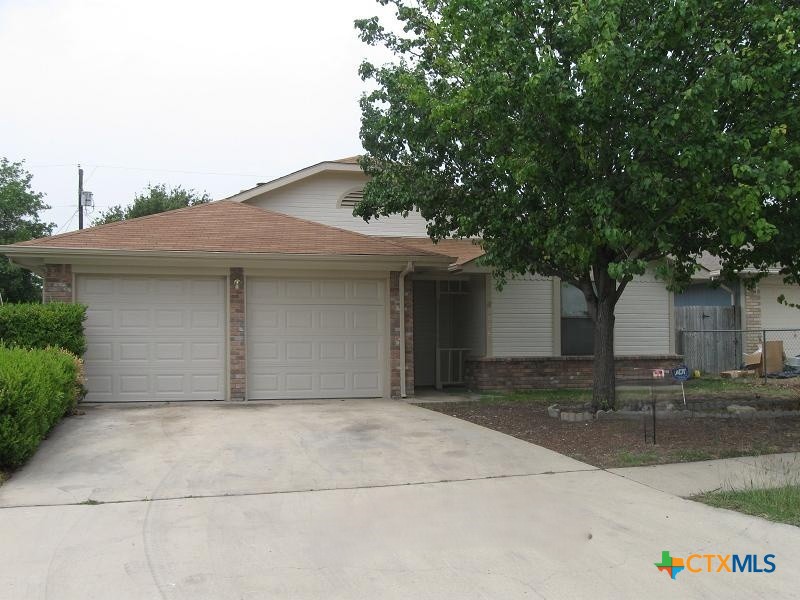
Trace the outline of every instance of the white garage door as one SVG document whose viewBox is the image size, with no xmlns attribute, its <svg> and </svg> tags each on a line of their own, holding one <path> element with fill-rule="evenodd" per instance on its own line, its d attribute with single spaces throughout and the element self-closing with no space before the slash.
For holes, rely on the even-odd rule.
<svg viewBox="0 0 800 600">
<path fill-rule="evenodd" d="M 386 365 L 385 336 L 386 305 L 385 280 L 336 280 L 247 278 L 247 314 L 248 398 L 253 399 L 375 397 L 383 396 Z"/>
<path fill-rule="evenodd" d="M 86 324 L 87 350 L 85 357 L 88 393 L 87 401 L 118 401 L 221 400 L 225 398 L 225 283 L 223 278 L 206 278 L 79 275 L 77 281 L 77 300 L 88 305 Z"/>
<path fill-rule="evenodd" d="M 788 302 L 800 305 L 800 286 L 792 286 L 764 281 L 759 284 L 762 309 L 762 326 L 766 329 L 791 329 L 800 328 L 800 309 L 790 307 L 778 302 L 777 298 L 782 294 Z"/>
</svg>

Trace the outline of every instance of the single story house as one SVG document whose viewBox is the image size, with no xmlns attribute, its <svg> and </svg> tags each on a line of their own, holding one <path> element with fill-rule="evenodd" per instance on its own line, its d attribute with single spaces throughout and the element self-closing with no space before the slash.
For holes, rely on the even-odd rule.
<svg viewBox="0 0 800 600">
<path fill-rule="evenodd" d="M 44 302 L 75 301 L 88 304 L 86 368 L 89 401 L 150 401 L 381 397 L 405 397 L 426 386 L 464 385 L 476 389 L 587 386 L 591 380 L 591 328 L 582 295 L 556 279 L 532 275 L 509 281 L 502 291 L 496 289 L 489 269 L 480 264 L 481 249 L 472 240 L 446 240 L 434 245 L 426 236 L 425 221 L 417 214 L 381 218 L 368 223 L 351 215 L 367 181 L 355 157 L 320 163 L 212 203 L 0 247 L 1 254 L 44 277 Z M 615 341 L 620 379 L 651 378 L 652 369 L 675 366 L 674 294 L 650 273 L 630 283 L 618 305 Z"/>
</svg>

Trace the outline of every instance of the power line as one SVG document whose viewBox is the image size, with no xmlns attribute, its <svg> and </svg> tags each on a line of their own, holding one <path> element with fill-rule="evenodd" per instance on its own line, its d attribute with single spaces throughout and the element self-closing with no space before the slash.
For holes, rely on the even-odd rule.
<svg viewBox="0 0 800 600">
<path fill-rule="evenodd" d="M 146 171 L 187 174 L 206 175 L 221 176 L 250 177 L 263 177 L 263 175 L 248 173 L 236 173 L 224 172 L 202 171 L 184 170 L 170 169 L 163 169 L 143 167 L 112 165 L 92 165 L 90 164 L 86 166 L 93 166 L 96 168 L 104 168 L 125 170 Z"/>
<path fill-rule="evenodd" d="M 25 165 L 26 167 L 35 168 L 45 168 L 68 167 L 75 167 L 77 163 L 65 163 L 63 164 L 42 164 L 36 165 L 38 164 Z"/>
<path fill-rule="evenodd" d="M 260 178 L 269 177 L 262 174 L 221 172 L 172 169 L 132 166 L 99 164 L 81 163 L 88 167 L 93 167 L 92 175 L 97 168 L 152 172 L 186 174 L 220 176 L 243 177 L 249 177 Z M 68 164 L 43 164 L 39 165 L 33 164 L 28 167 L 36 168 L 76 167 L 76 164 Z"/>
<path fill-rule="evenodd" d="M 56 235 L 62 232 L 62 230 L 66 229 L 70 224 L 77 214 L 79 212 L 78 211 L 77 208 L 67 222 L 56 231 Z"/>
</svg>

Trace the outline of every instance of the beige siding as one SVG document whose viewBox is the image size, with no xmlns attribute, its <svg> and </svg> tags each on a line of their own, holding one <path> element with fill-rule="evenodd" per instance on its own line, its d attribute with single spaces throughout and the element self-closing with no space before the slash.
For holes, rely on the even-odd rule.
<svg viewBox="0 0 800 600">
<path fill-rule="evenodd" d="M 246 201 L 249 204 L 277 212 L 349 230 L 371 235 L 404 236 L 427 236 L 424 219 L 415 212 L 405 218 L 399 215 L 379 218 L 368 223 L 352 215 L 352 208 L 340 208 L 337 204 L 343 195 L 363 185 L 367 180 L 365 176 L 356 172 L 330 172 L 316 175 Z"/>
<path fill-rule="evenodd" d="M 554 354 L 554 337 L 559 335 L 560 306 L 553 307 L 553 284 L 551 278 L 529 277 L 508 282 L 502 292 L 491 291 L 492 304 L 490 312 L 491 344 L 493 355 L 499 357 L 526 356 L 550 356 Z M 645 355 L 666 354 L 670 352 L 670 293 L 662 282 L 656 280 L 651 274 L 637 279 L 628 285 L 617 307 L 615 338 L 615 351 L 620 355 Z"/>
<path fill-rule="evenodd" d="M 491 312 L 490 316 L 492 355 L 498 357 L 550 356 L 553 352 L 552 282 L 550 278 L 526 276 L 508 282 L 501 292 L 491 289 Z"/>
<path fill-rule="evenodd" d="M 482 275 L 474 275 L 470 277 L 470 321 L 468 329 L 469 345 L 471 349 L 471 356 L 476 357 L 486 356 L 486 332 L 485 328 L 486 320 L 485 299 L 486 295 L 485 284 L 486 278 Z"/>
<path fill-rule="evenodd" d="M 615 352 L 620 355 L 644 355 L 667 354 L 670 350 L 670 293 L 663 282 L 655 279 L 651 274 L 633 280 L 626 288 L 621 297 L 616 309 Z"/>
<path fill-rule="evenodd" d="M 769 277 L 759 282 L 761 307 L 761 326 L 766 329 L 787 329 L 800 328 L 800 310 L 796 308 L 787 306 L 778 302 L 778 297 L 783 294 L 788 302 L 800 305 L 800 286 L 784 284 L 779 277 Z"/>
</svg>

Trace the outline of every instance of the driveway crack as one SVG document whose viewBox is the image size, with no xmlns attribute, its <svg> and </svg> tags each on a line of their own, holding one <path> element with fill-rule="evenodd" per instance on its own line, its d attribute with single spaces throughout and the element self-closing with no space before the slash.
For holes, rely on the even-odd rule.
<svg viewBox="0 0 800 600">
<path fill-rule="evenodd" d="M 603 469 L 592 467 L 587 468 L 557 471 L 547 471 L 513 474 L 493 475 L 450 479 L 428 480 L 408 482 L 362 485 L 261 491 L 184 495 L 114 500 L 103 501 L 97 500 L 79 502 L 57 503 L 27 504 L 0 506 L 0 510 L 71 506 L 99 506 L 117 504 L 127 504 L 145 502 L 161 502 L 185 500 L 280 495 L 360 490 L 437 485 L 457 483 L 560 475 L 573 473 L 602 471 Z"/>
</svg>

